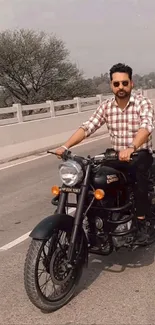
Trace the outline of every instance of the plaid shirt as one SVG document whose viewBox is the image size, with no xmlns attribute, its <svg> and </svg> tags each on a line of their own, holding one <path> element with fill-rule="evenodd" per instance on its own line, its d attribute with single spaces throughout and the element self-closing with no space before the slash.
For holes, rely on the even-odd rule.
<svg viewBox="0 0 155 325">
<path fill-rule="evenodd" d="M 120 109 L 116 103 L 115 98 L 109 99 L 105 101 L 98 107 L 89 120 L 82 124 L 81 126 L 85 131 L 85 136 L 87 137 L 93 133 L 105 123 L 106 123 L 110 135 L 112 147 L 117 150 L 125 149 L 131 144 L 137 133 L 140 128 L 144 128 L 148 130 L 150 134 L 146 143 L 145 143 L 139 148 L 148 149 L 152 152 L 152 136 L 151 134 L 154 128 L 153 126 L 154 118 L 154 111 L 153 106 L 150 100 L 141 95 L 131 94 L 130 99 L 125 109 Z"/>
</svg>

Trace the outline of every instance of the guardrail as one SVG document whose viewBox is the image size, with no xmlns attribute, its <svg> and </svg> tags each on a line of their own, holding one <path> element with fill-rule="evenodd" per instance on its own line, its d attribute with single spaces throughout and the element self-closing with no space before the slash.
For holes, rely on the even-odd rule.
<svg viewBox="0 0 155 325">
<path fill-rule="evenodd" d="M 13 106 L 11 107 L 0 108 L 0 126 L 5 125 L 16 124 L 25 122 L 30 121 L 46 119 L 67 115 L 79 113 L 88 111 L 95 110 L 101 102 L 105 99 L 112 97 L 112 94 L 104 95 L 100 94 L 93 97 L 89 97 L 85 98 L 77 97 L 71 100 L 57 101 L 49 100 L 43 103 L 37 104 L 26 105 L 22 105 L 19 103 L 13 104 Z M 154 102 L 155 95 L 155 89 L 146 89 L 148 90 L 139 89 L 134 92 L 140 93 L 152 99 L 152 97 Z"/>
<path fill-rule="evenodd" d="M 5 125 L 20 123 L 28 121 L 44 119 L 48 118 L 52 118 L 60 116 L 89 111 L 90 110 L 95 110 L 100 103 L 105 99 L 110 97 L 113 95 L 103 96 L 101 94 L 93 97 L 83 98 L 77 97 L 72 100 L 59 101 L 55 101 L 49 100 L 44 103 L 28 105 L 15 104 L 11 107 L 0 108 L 0 126 Z"/>
</svg>

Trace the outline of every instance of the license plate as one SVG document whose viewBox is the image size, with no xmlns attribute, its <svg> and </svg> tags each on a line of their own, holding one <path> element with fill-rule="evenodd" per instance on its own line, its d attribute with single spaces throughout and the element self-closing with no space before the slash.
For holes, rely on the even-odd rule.
<svg viewBox="0 0 155 325">
<path fill-rule="evenodd" d="M 64 192 L 71 193 L 79 194 L 81 191 L 81 189 L 77 188 L 63 187 L 60 189 Z"/>
</svg>

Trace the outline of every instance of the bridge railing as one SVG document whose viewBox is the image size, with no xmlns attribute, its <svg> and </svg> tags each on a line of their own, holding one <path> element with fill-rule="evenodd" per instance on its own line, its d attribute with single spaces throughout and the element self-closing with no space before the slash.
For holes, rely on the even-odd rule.
<svg viewBox="0 0 155 325">
<path fill-rule="evenodd" d="M 100 94 L 93 97 L 89 97 L 85 98 L 77 97 L 71 100 L 57 101 L 49 100 L 43 103 L 37 104 L 26 105 L 22 105 L 18 103 L 15 104 L 11 107 L 0 108 L 0 126 L 5 125 L 16 124 L 35 120 L 48 119 L 66 115 L 75 114 L 88 111 L 92 111 L 96 109 L 101 102 L 105 99 L 112 97 L 112 93 L 105 96 L 106 95 Z M 153 103 L 155 106 L 155 89 L 145 90 L 139 89 L 134 92 L 142 93 L 150 98 L 153 98 Z"/>
<path fill-rule="evenodd" d="M 72 100 L 56 101 L 49 100 L 43 103 L 27 105 L 15 104 L 11 107 L 0 108 L 0 126 L 5 125 L 20 123 L 27 122 L 25 121 L 30 121 L 56 117 L 66 115 L 79 113 L 91 110 L 95 110 L 98 106 L 103 100 L 112 96 L 111 94 L 107 95 L 108 96 L 98 95 L 93 97 L 83 98 L 77 97 Z"/>
</svg>

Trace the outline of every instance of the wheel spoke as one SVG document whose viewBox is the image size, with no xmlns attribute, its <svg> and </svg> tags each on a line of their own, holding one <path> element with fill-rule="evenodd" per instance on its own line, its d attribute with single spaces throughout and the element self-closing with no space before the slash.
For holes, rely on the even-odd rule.
<svg viewBox="0 0 155 325">
<path fill-rule="evenodd" d="M 39 273 L 38 271 L 38 278 L 40 278 L 42 274 L 46 272 L 46 270 L 44 270 Z"/>
<path fill-rule="evenodd" d="M 50 279 L 51 281 L 50 274 L 48 280 L 47 277 L 48 276 L 46 272 L 46 279 L 45 284 L 44 282 L 41 286 L 40 284 L 40 288 L 41 288 L 49 283 Z"/>
</svg>

